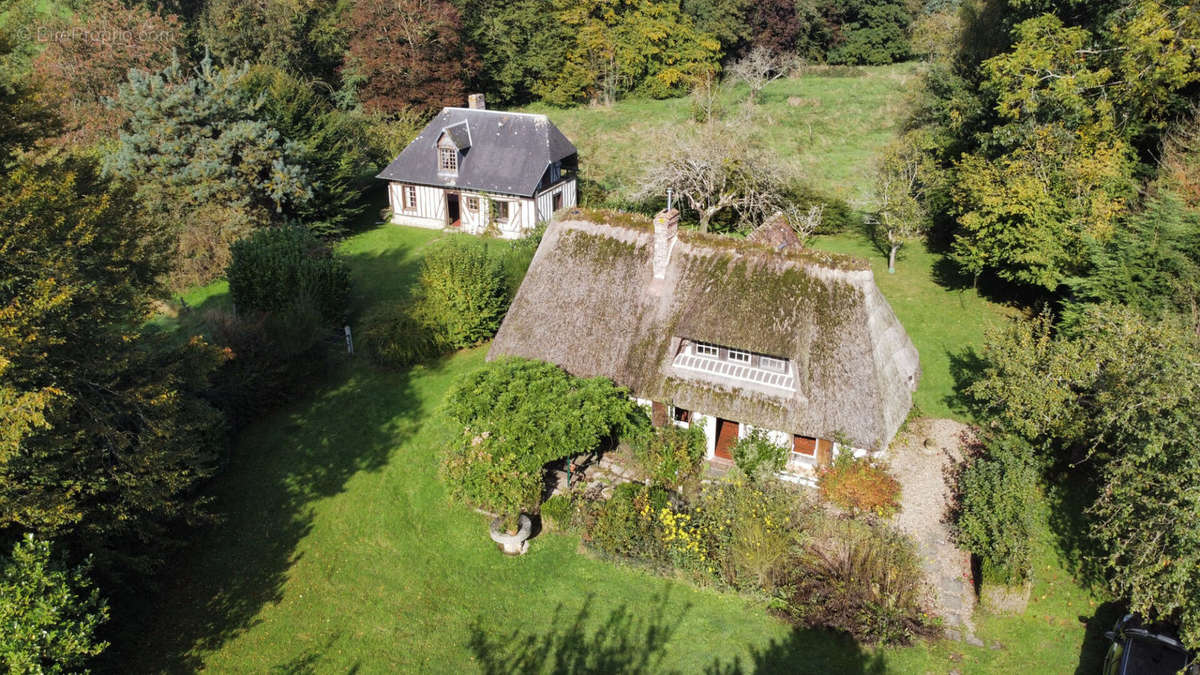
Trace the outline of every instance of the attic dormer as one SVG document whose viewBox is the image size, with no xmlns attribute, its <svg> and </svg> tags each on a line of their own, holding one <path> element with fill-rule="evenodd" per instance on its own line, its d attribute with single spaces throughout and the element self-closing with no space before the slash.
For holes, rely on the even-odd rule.
<svg viewBox="0 0 1200 675">
<path fill-rule="evenodd" d="M 461 161 L 471 144 L 470 131 L 466 121 L 444 127 L 436 143 L 438 174 L 456 175 Z"/>
</svg>

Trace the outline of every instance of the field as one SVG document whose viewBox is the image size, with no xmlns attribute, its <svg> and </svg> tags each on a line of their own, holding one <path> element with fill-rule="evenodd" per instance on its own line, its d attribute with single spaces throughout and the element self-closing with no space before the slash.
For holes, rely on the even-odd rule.
<svg viewBox="0 0 1200 675">
<path fill-rule="evenodd" d="M 128 617 L 116 662 L 126 672 L 211 670 L 215 672 L 512 672 L 528 670 L 551 654 L 564 672 L 793 672 L 797 673 L 966 672 L 1093 670 L 1108 612 L 1095 619 L 1097 601 L 1073 582 L 1047 529 L 1039 542 L 1036 598 L 1023 618 L 979 617 L 983 649 L 952 642 L 874 650 L 822 631 L 795 631 L 769 616 L 762 600 L 702 589 L 580 554 L 576 538 L 547 534 L 536 537 L 529 555 L 514 560 L 499 555 L 487 538 L 484 518 L 448 500 L 436 472 L 437 458 L 453 432 L 437 412 L 451 381 L 483 363 L 484 347 L 405 372 L 382 372 L 349 358 L 311 394 L 248 429 L 237 442 L 232 461 L 211 490 L 223 522 L 202 534 L 172 565 L 161 593 L 138 617 Z M 439 233 L 385 226 L 348 239 L 340 249 L 351 262 L 359 307 L 394 297 L 411 283 L 422 252 Z M 934 256 L 914 255 L 902 267 L 913 281 L 885 286 L 885 293 L 903 293 L 910 283 L 914 312 Z M 223 284 L 190 295 L 192 305 L 227 303 Z M 963 309 L 939 321 L 952 322 L 977 309 L 964 299 Z M 846 237 L 825 244 L 853 250 L 856 242 Z M 930 317 L 954 307 L 951 294 Z"/>
<path fill-rule="evenodd" d="M 872 202 L 872 178 L 878 150 L 894 137 L 904 117 L 909 88 L 919 72 L 916 63 L 866 68 L 811 68 L 801 77 L 774 81 L 764 89 L 762 102 L 752 107 L 745 106 L 746 87 L 729 87 L 720 98 L 727 117 L 745 116 L 742 122 L 797 175 L 826 194 L 844 199 L 856 208 L 867 208 Z M 542 106 L 530 106 L 527 111 L 545 113 L 579 148 L 582 175 L 625 197 L 652 163 L 655 140 L 677 132 L 681 125 L 694 124 L 690 98 L 621 101 L 609 106 L 585 106 L 565 110 Z"/>
</svg>

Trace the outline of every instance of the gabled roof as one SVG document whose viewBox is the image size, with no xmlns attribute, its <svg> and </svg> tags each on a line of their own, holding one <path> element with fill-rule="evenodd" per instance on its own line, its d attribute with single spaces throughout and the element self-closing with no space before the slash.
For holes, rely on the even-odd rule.
<svg viewBox="0 0 1200 675">
<path fill-rule="evenodd" d="M 444 108 L 406 148 L 376 177 L 386 180 L 532 197 L 549 165 L 575 154 L 577 148 L 543 115 L 462 108 Z M 456 175 L 438 174 L 436 144 L 444 132 L 463 153 Z"/>
<path fill-rule="evenodd" d="M 760 427 L 822 438 L 845 437 L 854 447 L 884 449 L 906 417 L 919 375 L 918 354 L 862 260 L 809 251 L 779 250 L 751 242 L 680 231 L 664 279 L 652 281 L 653 229 L 644 217 L 572 209 L 550 225 L 492 346 L 489 356 L 513 355 L 550 361 L 579 376 L 606 376 L 641 397 Z M 789 359 L 795 370 L 795 392 L 713 377 L 674 366 L 685 340 L 703 341 Z"/>
</svg>

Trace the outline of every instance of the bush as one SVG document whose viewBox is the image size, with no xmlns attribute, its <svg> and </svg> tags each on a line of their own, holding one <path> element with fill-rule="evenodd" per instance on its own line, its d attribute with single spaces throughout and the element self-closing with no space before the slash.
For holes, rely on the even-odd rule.
<svg viewBox="0 0 1200 675">
<path fill-rule="evenodd" d="M 473 346 L 494 337 L 506 312 L 509 300 L 505 271 L 499 258 L 489 254 L 489 247 L 496 243 L 467 236 L 453 236 L 439 243 L 427 254 L 422 263 L 417 303 L 418 313 L 438 328 L 448 347 L 455 349 Z"/>
<path fill-rule="evenodd" d="M 936 635 L 937 624 L 923 605 L 926 591 L 915 546 L 906 536 L 886 526 L 871 526 L 854 520 L 828 521 L 797 559 L 788 561 L 786 568 L 790 574 L 784 599 L 785 615 L 802 626 L 831 628 L 845 631 L 862 643 L 909 644 L 915 637 Z"/>
<path fill-rule="evenodd" d="M 831 466 L 820 470 L 818 476 L 818 487 L 821 497 L 852 513 L 869 513 L 888 518 L 899 510 L 900 483 L 881 465 L 868 457 L 858 458 L 848 451 L 841 451 Z"/>
<path fill-rule="evenodd" d="M 671 424 L 661 427 L 653 428 L 635 436 L 630 443 L 635 458 L 645 475 L 655 484 L 670 490 L 676 490 L 696 478 L 703 469 L 706 449 L 703 429 L 696 424 L 685 429 Z"/>
<path fill-rule="evenodd" d="M 409 304 L 396 303 L 376 307 L 363 318 L 360 343 L 368 358 L 378 365 L 389 368 L 403 368 L 434 357 L 444 351 L 443 339 L 429 322 L 416 315 L 415 308 Z"/>
<path fill-rule="evenodd" d="M 102 652 L 108 645 L 96 639 L 95 632 L 108 617 L 108 607 L 88 577 L 88 565 L 69 570 L 54 560 L 49 543 L 28 535 L 13 547 L 11 556 L 0 556 L 0 648 L 0 662 L 12 673 L 71 672 L 82 671 L 88 660 Z"/>
<path fill-rule="evenodd" d="M 848 230 L 858 230 L 862 224 L 862 219 L 845 200 L 825 194 L 805 184 L 796 183 L 787 187 L 784 194 L 785 200 L 796 207 L 799 212 L 806 212 L 813 206 L 822 206 L 821 223 L 814 233 L 826 235 L 839 233 Z"/>
<path fill-rule="evenodd" d="M 522 282 L 545 232 L 546 224 L 542 222 L 525 236 L 512 241 L 500 256 L 500 262 L 505 278 L 505 285 L 509 298 L 514 297 Z"/>
<path fill-rule="evenodd" d="M 612 496 L 600 506 L 598 512 L 587 533 L 587 539 L 598 549 L 610 555 L 636 558 L 651 561 L 662 561 L 666 555 L 657 533 L 656 514 L 668 506 L 668 493 L 660 488 L 628 483 L 615 487 Z"/>
<path fill-rule="evenodd" d="M 711 537 L 706 546 L 714 573 L 732 587 L 773 591 L 783 578 L 791 552 L 804 536 L 812 510 L 810 502 L 791 488 L 780 483 L 747 483 L 740 480 L 727 480 L 707 486 L 693 511 L 699 528 Z"/>
<path fill-rule="evenodd" d="M 517 358 L 504 358 L 490 363 L 462 378 L 450 391 L 446 405 L 447 416 L 464 426 L 461 439 L 443 462 L 443 473 L 455 494 L 483 509 L 514 517 L 521 511 L 531 512 L 536 505 L 545 464 L 567 457 L 592 452 L 603 442 L 632 429 L 639 422 L 639 411 L 624 391 L 605 378 L 577 379 L 553 364 Z M 481 463 L 495 466 L 476 467 Z"/>
<path fill-rule="evenodd" d="M 556 530 L 568 532 L 573 530 L 578 520 L 577 515 L 578 509 L 572 494 L 555 494 L 545 501 L 540 508 L 540 512 L 543 522 Z"/>
<path fill-rule="evenodd" d="M 442 465 L 442 475 L 453 497 L 488 512 L 500 515 L 511 529 L 520 513 L 533 513 L 541 495 L 542 473 L 521 466 L 517 457 L 496 449 L 497 442 L 488 436 L 464 437 L 462 443 L 448 454 Z"/>
<path fill-rule="evenodd" d="M 1024 440 L 1014 436 L 1000 436 L 988 440 L 985 450 L 972 461 L 958 478 L 958 500 L 955 521 L 955 539 L 962 547 L 979 557 L 981 564 L 981 575 L 984 582 L 1005 585 L 1020 585 L 1029 579 L 1032 568 L 1031 542 L 1035 526 L 1030 505 L 1038 499 L 1032 450 Z"/>
<path fill-rule="evenodd" d="M 345 264 L 333 255 L 329 248 L 312 233 L 300 227 L 285 226 L 261 229 L 233 244 L 231 261 L 226 273 L 233 301 L 239 313 L 279 311 L 301 302 L 311 303 L 326 321 L 344 320 L 349 290 L 349 273 Z"/>
<path fill-rule="evenodd" d="M 224 311 L 208 311 L 204 317 L 205 329 L 215 344 L 224 348 L 228 357 L 213 378 L 214 395 L 234 428 L 239 428 L 286 402 L 305 390 L 302 384 L 322 372 L 328 363 L 329 351 L 322 337 L 326 335 L 320 314 L 308 301 L 300 301 L 289 308 L 271 313 L 250 312 L 237 315 Z"/>
<path fill-rule="evenodd" d="M 731 453 L 738 469 L 748 478 L 753 481 L 772 478 L 785 468 L 789 450 L 771 441 L 763 430 L 754 429 L 751 433 L 737 442 L 732 449 Z"/>
</svg>

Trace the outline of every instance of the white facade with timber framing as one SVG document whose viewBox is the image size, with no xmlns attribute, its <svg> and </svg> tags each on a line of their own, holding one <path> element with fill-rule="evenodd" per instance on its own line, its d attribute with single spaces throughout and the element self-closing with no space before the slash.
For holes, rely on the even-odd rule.
<svg viewBox="0 0 1200 675">
<path fill-rule="evenodd" d="M 482 95 L 472 95 L 470 108 L 445 108 L 398 157 L 376 177 L 387 181 L 392 223 L 435 229 L 450 229 L 476 234 L 491 232 L 506 238 L 520 237 L 540 223 L 549 221 L 555 211 L 576 205 L 577 152 L 574 146 L 545 116 L 485 110 Z"/>
<path fill-rule="evenodd" d="M 757 429 L 791 452 L 785 477 L 807 482 L 840 451 L 883 453 L 907 415 L 919 375 L 918 353 L 875 283 L 869 267 L 861 260 L 808 250 L 760 236 L 741 241 L 679 230 L 676 211 L 660 213 L 651 224 L 639 216 L 568 208 L 551 222 L 487 357 L 514 356 L 550 361 L 579 377 L 604 376 L 629 389 L 657 424 L 702 425 L 711 461 L 731 462 L 733 445 Z"/>
</svg>

